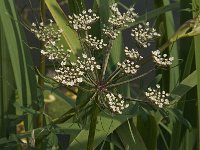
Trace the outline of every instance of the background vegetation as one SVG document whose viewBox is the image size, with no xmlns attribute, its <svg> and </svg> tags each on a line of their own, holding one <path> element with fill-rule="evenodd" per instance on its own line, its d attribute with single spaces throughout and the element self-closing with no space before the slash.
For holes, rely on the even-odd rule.
<svg viewBox="0 0 200 150">
<path fill-rule="evenodd" d="M 90 95 L 77 89 L 64 89 L 66 88 L 53 89 L 51 81 L 48 77 L 42 77 L 35 72 L 30 50 L 24 32 L 28 26 L 24 26 L 25 22 L 16 8 L 16 2 L 12 0 L 1 0 L 0 3 L 0 110 L 0 149 L 59 149 L 82 150 L 86 149 L 88 141 L 87 141 L 90 116 L 88 111 L 80 112 L 75 113 L 76 118 L 80 118 L 75 123 L 73 119 L 70 119 L 74 112 L 72 111 L 75 106 L 87 100 Z M 160 82 L 164 89 L 176 95 L 176 99 L 178 104 L 174 110 L 165 112 L 162 116 L 158 111 L 147 111 L 141 108 L 136 104 L 126 116 L 114 116 L 106 114 L 102 112 L 99 117 L 96 127 L 96 133 L 94 139 L 94 148 L 98 150 L 104 149 L 117 150 L 121 149 L 132 150 L 179 150 L 199 150 L 200 102 L 200 36 L 195 36 L 182 39 L 172 44 L 168 49 L 168 53 L 175 57 L 175 66 L 169 70 L 155 72 L 152 82 L 156 83 Z M 162 0 L 152 0 L 154 4 L 153 8 L 147 11 L 139 17 L 134 25 L 147 20 L 151 19 L 159 31 L 163 36 L 157 43 L 156 48 L 160 46 L 170 39 L 180 25 L 193 18 L 197 15 L 200 5 L 200 1 L 196 0 L 182 0 L 178 1 Z M 46 19 L 46 14 L 50 13 L 58 26 L 64 30 L 62 42 L 68 47 L 79 54 L 80 49 L 80 45 L 75 32 L 65 24 L 68 22 L 63 11 L 66 7 L 70 14 L 80 12 L 87 7 L 85 0 L 71 0 L 65 1 L 41 0 L 41 6 L 39 11 L 43 20 Z M 92 4 L 93 10 L 98 12 L 103 22 L 106 22 L 110 14 L 109 5 L 117 1 L 124 9 L 131 6 L 124 6 L 123 1 L 115 0 L 94 0 Z M 122 34 L 114 41 L 113 50 L 116 52 L 111 54 L 112 60 L 111 65 L 121 59 L 121 49 L 126 38 Z M 128 87 L 121 89 L 122 92 L 135 97 L 138 89 L 133 82 Z M 51 65 L 45 63 L 45 59 L 41 56 L 39 68 L 40 73 L 45 74 L 45 70 L 50 69 Z M 99 24 L 92 30 L 91 34 L 96 35 L 100 35 Z M 144 80 L 137 81 L 140 90 L 144 89 Z M 131 5 L 137 3 L 137 0 L 130 0 Z M 31 3 L 28 3 L 32 13 L 32 8 Z M 174 16 L 174 12 L 181 15 Z M 63 10 L 61 8 L 61 2 Z"/>
</svg>

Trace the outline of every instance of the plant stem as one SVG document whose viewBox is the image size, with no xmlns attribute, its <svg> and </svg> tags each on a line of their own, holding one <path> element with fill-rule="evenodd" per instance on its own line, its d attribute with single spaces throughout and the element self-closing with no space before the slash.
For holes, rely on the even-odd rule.
<svg viewBox="0 0 200 150">
<path fill-rule="evenodd" d="M 40 3 L 40 8 L 41 18 L 44 24 L 45 24 L 46 17 L 45 15 L 46 13 L 45 4 L 44 0 L 41 0 Z M 41 54 L 40 57 L 39 71 L 43 76 L 45 73 L 45 56 Z M 42 107 L 40 107 L 39 110 L 41 113 L 42 114 L 39 114 L 37 122 L 37 126 L 39 127 L 43 127 L 44 122 L 43 121 L 43 113 L 42 113 L 44 110 L 44 108 Z M 44 86 L 44 78 L 43 78 L 39 76 L 38 81 L 38 83 L 42 89 Z M 41 49 L 45 48 L 44 47 L 44 43 L 43 42 L 39 43 L 41 44 Z"/>
<path fill-rule="evenodd" d="M 104 77 L 108 63 L 109 58 L 110 56 L 112 44 L 112 40 L 110 40 L 108 45 L 104 59 L 102 70 L 102 74 L 101 78 L 103 81 Z"/>
<path fill-rule="evenodd" d="M 147 75 L 151 72 L 155 70 L 156 69 L 151 69 L 153 70 L 150 70 L 147 72 L 139 76 L 135 77 L 131 79 L 120 82 L 116 83 L 117 84 L 112 84 L 106 87 L 108 87 L 109 88 L 119 86 L 133 81 L 138 79 Z"/>
<path fill-rule="evenodd" d="M 120 68 L 117 67 L 115 71 L 113 72 L 112 73 L 106 80 L 106 84 L 107 84 L 115 78 L 120 72 L 121 71 Z"/>
<path fill-rule="evenodd" d="M 91 121 L 89 130 L 88 141 L 87 146 L 87 150 L 93 150 L 94 142 L 95 132 L 96 128 L 97 118 L 99 110 L 98 103 L 98 98 L 99 98 L 97 94 L 95 100 L 95 101 L 92 112 Z"/>
</svg>

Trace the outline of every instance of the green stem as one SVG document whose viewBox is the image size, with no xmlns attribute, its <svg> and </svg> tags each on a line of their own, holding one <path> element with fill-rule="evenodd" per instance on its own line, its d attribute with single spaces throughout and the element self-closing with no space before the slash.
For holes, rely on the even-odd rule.
<svg viewBox="0 0 200 150">
<path fill-rule="evenodd" d="M 45 13 L 46 15 L 45 2 L 44 0 L 41 0 L 40 6 L 41 18 L 44 24 L 46 19 Z M 40 55 L 40 60 L 39 71 L 43 76 L 45 73 L 45 57 L 44 55 Z M 42 112 L 44 111 L 42 106 L 41 108 L 40 106 L 39 111 L 42 113 L 40 114 L 39 114 L 37 122 L 37 126 L 39 127 L 43 127 L 44 122 L 43 121 L 43 114 Z M 42 89 L 44 86 L 44 78 L 43 78 L 39 76 L 38 81 L 38 83 Z M 45 48 L 44 47 L 44 43 L 42 41 L 41 43 L 41 49 Z"/>
<path fill-rule="evenodd" d="M 104 77 L 108 63 L 109 58 L 110 56 L 112 44 L 112 40 L 110 40 L 108 45 L 104 59 L 102 70 L 102 74 L 101 78 L 103 81 Z"/>
<path fill-rule="evenodd" d="M 112 84 L 106 87 L 108 87 L 109 88 L 119 86 L 133 81 L 138 79 L 147 75 L 151 72 L 155 70 L 156 69 L 151 69 L 153 70 L 150 70 L 147 72 L 139 76 L 135 77 L 131 79 L 120 82 L 116 83 L 117 84 Z"/>
<path fill-rule="evenodd" d="M 111 75 L 106 79 L 106 84 L 107 84 L 115 78 L 120 72 L 121 71 L 120 68 L 117 67 L 115 71 L 113 71 Z"/>
<path fill-rule="evenodd" d="M 89 130 L 88 141 L 87 146 L 87 150 L 93 150 L 94 148 L 93 149 L 94 145 L 95 132 L 96 128 L 97 118 L 99 112 L 98 101 L 98 95 L 96 95 L 95 101 L 92 112 L 91 121 Z"/>
</svg>

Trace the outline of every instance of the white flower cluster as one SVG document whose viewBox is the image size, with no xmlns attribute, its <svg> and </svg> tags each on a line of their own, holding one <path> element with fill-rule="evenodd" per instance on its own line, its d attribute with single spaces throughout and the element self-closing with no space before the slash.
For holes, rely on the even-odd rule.
<svg viewBox="0 0 200 150">
<path fill-rule="evenodd" d="M 138 51 L 134 49 L 130 49 L 126 46 L 124 50 L 126 57 L 130 59 L 131 60 L 139 60 L 143 58 L 142 55 L 141 57 Z"/>
<path fill-rule="evenodd" d="M 61 67 L 59 69 L 55 70 L 57 74 L 54 78 L 54 79 L 63 84 L 69 86 L 73 86 L 78 84 L 79 83 L 83 82 L 83 75 L 87 72 L 85 71 L 91 70 L 89 71 L 94 71 L 95 68 L 98 69 L 102 68 L 98 65 L 97 64 L 94 57 L 89 58 L 86 54 L 82 54 L 82 58 L 78 57 L 77 61 L 76 63 L 72 62 L 71 61 L 71 66 L 68 66 L 65 62 L 61 63 Z"/>
<path fill-rule="evenodd" d="M 46 56 L 51 60 L 58 59 L 66 59 L 64 58 L 68 57 L 68 53 L 63 49 L 63 45 L 59 46 L 57 46 L 58 42 L 59 42 L 61 37 L 61 32 L 62 34 L 63 30 L 58 30 L 53 27 L 53 22 L 54 21 L 50 20 L 50 24 L 48 26 L 44 26 L 44 24 L 42 21 L 38 26 L 34 23 L 32 23 L 31 33 L 32 32 L 33 32 L 39 40 L 43 41 L 44 43 L 44 48 L 46 49 L 41 50 L 41 53 Z"/>
<path fill-rule="evenodd" d="M 124 72 L 127 74 L 131 74 L 132 75 L 136 74 L 138 69 L 139 69 L 140 66 L 136 64 L 137 62 L 138 61 L 144 57 L 140 56 L 139 52 L 133 49 L 130 49 L 126 46 L 124 50 L 126 57 L 126 58 L 122 63 L 118 62 L 118 67 L 120 67 L 123 71 Z"/>
<path fill-rule="evenodd" d="M 172 64 L 172 62 L 174 59 L 174 57 L 171 57 L 167 58 L 167 54 L 163 54 L 162 56 L 160 50 L 155 50 L 157 51 L 152 51 L 153 59 L 153 60 L 157 65 L 162 67 L 166 67 Z"/>
<path fill-rule="evenodd" d="M 160 34 L 156 32 L 157 31 L 153 28 L 150 28 L 149 26 L 149 22 L 148 22 L 144 25 L 140 24 L 136 27 L 133 29 L 132 30 L 131 36 L 134 37 L 134 38 L 140 46 L 145 47 L 143 48 L 148 48 L 146 47 L 150 46 L 150 41 L 154 39 L 155 38 L 160 36 Z"/>
<path fill-rule="evenodd" d="M 58 46 L 53 47 L 49 46 L 45 46 L 46 49 L 45 50 L 41 50 L 41 54 L 42 54 L 48 57 L 49 60 L 56 60 L 54 59 L 59 60 L 63 60 L 61 61 L 65 60 L 66 62 L 67 58 L 71 57 L 70 56 L 71 50 L 64 50 L 64 46 L 62 44 L 60 47 Z"/>
<path fill-rule="evenodd" d="M 69 15 L 68 17 L 70 21 L 69 22 L 76 31 L 79 30 L 87 30 L 91 29 L 91 26 L 90 25 L 95 22 L 99 19 L 99 15 L 98 17 L 95 13 L 94 14 L 90 8 L 89 10 L 85 11 L 87 10 L 83 10 L 82 13 L 78 14 L 79 15 L 73 14 L 73 16 L 71 16 Z"/>
<path fill-rule="evenodd" d="M 104 27 L 102 30 L 103 32 L 107 37 L 112 39 L 113 40 L 117 38 L 117 37 L 120 33 L 120 31 L 118 29 L 122 27 L 127 27 L 128 25 L 128 23 L 134 22 L 137 17 L 137 15 L 134 11 L 134 8 L 129 8 L 127 12 L 122 14 L 119 10 L 117 6 L 117 3 L 114 3 L 110 8 L 113 13 L 111 16 L 110 18 L 109 16 L 108 22 L 112 25 L 108 27 L 105 27 L 105 24 Z"/>
<path fill-rule="evenodd" d="M 169 101 L 168 96 L 169 98 L 170 94 L 165 92 L 166 91 L 160 91 L 160 85 L 157 84 L 156 87 L 156 89 L 148 88 L 147 92 L 145 92 L 146 97 L 150 100 L 150 102 L 159 107 L 159 108 L 163 108 L 164 106 L 169 105 Z"/>
<path fill-rule="evenodd" d="M 86 71 L 91 70 L 89 71 L 94 71 L 95 67 L 97 69 L 101 69 L 101 66 L 99 65 L 97 65 L 95 58 L 96 57 L 91 57 L 91 58 L 86 55 L 88 54 L 82 54 L 82 58 L 78 57 L 77 62 L 77 67 L 78 67 L 82 70 Z"/>
<path fill-rule="evenodd" d="M 104 43 L 103 39 L 99 40 L 95 37 L 92 37 L 92 35 L 87 35 L 85 39 L 85 43 L 90 47 L 94 49 L 99 50 L 106 46 L 108 45 L 105 43 Z"/>
<path fill-rule="evenodd" d="M 108 101 L 105 103 L 107 103 L 109 108 L 112 112 L 122 114 L 122 111 L 130 105 L 126 103 L 125 103 L 124 99 L 121 94 L 119 94 L 116 96 L 112 93 L 108 93 L 107 92 L 106 97 Z"/>
<path fill-rule="evenodd" d="M 120 31 L 116 30 L 112 29 L 114 28 L 108 27 L 104 27 L 102 30 L 105 35 L 109 38 L 113 40 L 117 38 L 117 37 L 120 33 Z"/>
<path fill-rule="evenodd" d="M 63 66 L 55 70 L 57 74 L 57 75 L 53 78 L 57 81 L 65 85 L 69 86 L 73 86 L 78 84 L 79 83 L 83 82 L 83 78 L 84 72 L 78 67 L 76 67 L 76 63 L 72 63 L 71 65 L 73 66 L 67 66 L 63 65 Z"/>
<path fill-rule="evenodd" d="M 122 68 L 123 71 L 127 74 L 131 74 L 132 75 L 136 74 L 138 69 L 139 69 L 140 66 L 134 63 L 136 62 L 132 61 L 128 60 L 130 59 L 125 59 L 122 63 L 118 62 L 118 66 L 121 68 Z"/>
<path fill-rule="evenodd" d="M 127 27 L 128 25 L 128 23 L 130 23 L 134 22 L 137 16 L 138 15 L 134 12 L 134 8 L 133 7 L 129 9 L 128 10 L 127 12 L 122 14 L 119 10 L 117 6 L 117 3 L 114 3 L 111 7 L 110 6 L 111 10 L 113 13 L 109 19 L 108 22 L 113 25 L 114 28 Z"/>
</svg>

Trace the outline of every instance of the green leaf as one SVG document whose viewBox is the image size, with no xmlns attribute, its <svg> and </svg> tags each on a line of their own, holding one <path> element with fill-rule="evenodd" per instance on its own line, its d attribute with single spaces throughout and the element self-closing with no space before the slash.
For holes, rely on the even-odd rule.
<svg viewBox="0 0 200 150">
<path fill-rule="evenodd" d="M 14 1 L 10 0 L 6 1 L 0 1 L 0 15 L 1 37 L 1 56 L 0 60 L 1 62 L 0 70 L 1 76 L 0 83 L 2 88 L 1 93 L 0 103 L 4 105 L 4 108 L 0 108 L 4 113 L 9 112 L 16 113 L 12 106 L 11 104 L 17 99 L 20 104 L 26 106 L 31 106 L 34 100 L 36 100 L 37 95 L 35 74 L 31 68 L 32 64 L 30 53 L 27 49 L 24 48 L 23 42 L 24 38 L 21 26 L 18 22 L 18 17 L 16 13 Z M 29 115 L 25 122 L 25 126 L 28 130 L 31 126 L 27 124 L 32 123 L 32 119 Z M 15 91 L 18 97 L 19 98 L 15 97 Z M 11 96 L 6 97 L 8 93 Z M 5 132 L 5 129 L 1 128 L 1 129 Z M 16 112 L 19 114 L 22 112 Z"/>
<path fill-rule="evenodd" d="M 144 120 L 143 117 L 139 116 L 137 118 L 137 127 L 141 136 L 144 141 L 145 145 L 146 145 L 147 149 L 156 149 L 157 145 L 158 128 L 158 125 L 154 117 L 150 115 L 149 116 L 148 114 L 147 119 Z"/>
<path fill-rule="evenodd" d="M 160 40 L 161 43 L 158 43 L 162 45 L 163 44 L 171 38 L 171 37 L 175 32 L 175 27 L 174 20 L 172 14 L 172 12 L 166 12 L 166 13 L 160 16 L 157 21 L 158 26 L 162 29 L 160 32 L 162 36 Z M 163 72 L 163 83 L 169 82 L 169 84 L 163 84 L 163 88 L 165 85 L 165 89 L 172 91 L 178 82 L 179 80 L 179 66 L 177 66 L 172 69 L 171 69 L 167 72 Z M 177 43 L 173 43 L 172 47 L 167 49 L 167 50 L 170 55 L 170 56 L 174 57 L 173 66 L 174 66 L 179 64 L 179 60 Z M 161 0 L 155 0 L 155 5 L 162 6 L 167 6 L 171 3 L 170 2 L 169 0 L 165 0 L 159 1 Z"/>
<path fill-rule="evenodd" d="M 85 4 L 84 0 L 68 0 L 68 4 L 70 12 L 70 13 L 77 14 L 81 13 L 85 8 Z"/>
<path fill-rule="evenodd" d="M 179 100 L 189 91 L 195 86 L 197 85 L 197 71 L 195 71 L 193 72 L 182 81 L 172 92 L 172 94 L 177 95 L 178 97 L 177 99 Z"/>
<path fill-rule="evenodd" d="M 146 147 L 144 142 L 138 130 L 135 126 L 132 120 L 131 119 L 121 125 L 120 127 L 116 129 L 116 131 L 121 140 L 123 144 L 125 149 L 128 149 L 133 150 L 131 149 L 138 150 L 147 150 L 147 147 Z"/>
<path fill-rule="evenodd" d="M 195 57 L 196 66 L 197 76 L 197 109 L 198 107 L 197 111 L 198 121 L 197 126 L 198 124 L 198 129 L 200 129 L 200 100 L 199 102 L 200 96 L 200 42 L 199 44 L 200 39 L 200 35 L 194 37 L 194 41 Z M 200 1 L 196 0 L 192 0 L 192 5 L 193 9 L 197 9 L 198 8 L 199 10 L 200 6 Z M 196 17 L 197 14 L 199 14 L 199 12 L 193 12 L 193 17 Z M 199 146 L 200 141 L 200 137 L 198 134 L 198 148 L 200 145 Z"/>
<path fill-rule="evenodd" d="M 77 135 L 79 132 L 80 134 L 81 129 L 79 125 L 76 123 L 69 123 L 65 122 L 67 123 L 57 124 L 56 125 L 56 129 L 57 133 L 68 134 L 70 134 L 70 136 Z"/>
</svg>

